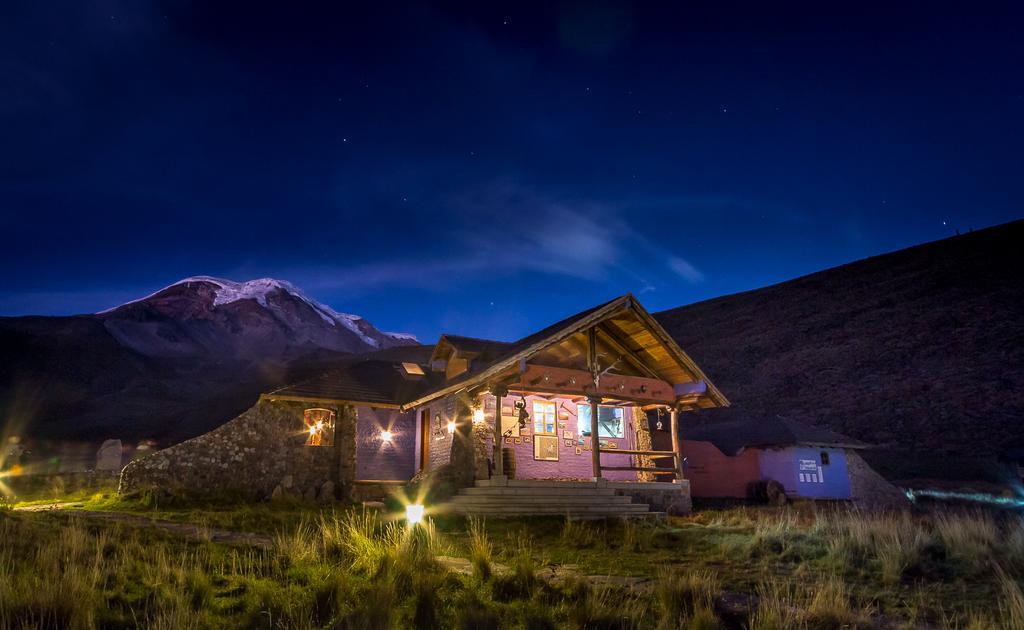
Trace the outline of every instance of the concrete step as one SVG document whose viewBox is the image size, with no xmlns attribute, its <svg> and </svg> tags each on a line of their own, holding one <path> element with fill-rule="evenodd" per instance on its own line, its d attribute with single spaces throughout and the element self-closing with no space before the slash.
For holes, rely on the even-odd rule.
<svg viewBox="0 0 1024 630">
<path fill-rule="evenodd" d="M 489 506 L 485 507 L 467 506 L 452 503 L 446 505 L 450 510 L 456 513 L 476 515 L 537 515 L 541 514 L 560 515 L 606 515 L 610 516 L 640 514 L 650 513 L 649 507 L 645 504 L 632 504 L 612 507 L 594 506 L 568 506 L 546 505 L 520 506 Z"/>
<path fill-rule="evenodd" d="M 474 484 L 478 487 L 515 487 L 519 488 L 534 487 L 541 487 L 548 488 L 552 487 L 567 488 L 597 488 L 598 486 L 593 481 L 559 481 L 537 480 L 521 480 L 509 479 L 504 482 L 488 479 L 490 480 L 477 480 Z"/>
<path fill-rule="evenodd" d="M 472 487 L 464 488 L 461 492 L 473 495 L 507 495 L 536 496 L 615 496 L 615 490 L 608 488 L 572 488 L 550 487 L 513 487 L 491 486 L 489 487 Z"/>
<path fill-rule="evenodd" d="M 451 501 L 468 505 L 531 505 L 535 504 L 552 505 L 590 505 L 605 506 L 628 505 L 633 503 L 631 497 L 619 496 L 601 497 L 597 500 L 591 497 L 532 497 L 514 496 L 506 497 L 463 495 L 456 495 Z"/>
<path fill-rule="evenodd" d="M 630 509 L 637 507 L 644 509 L 650 509 L 646 503 L 633 503 L 629 501 L 624 501 L 611 503 L 571 502 L 509 501 L 502 501 L 471 499 L 463 497 L 455 497 L 450 501 L 454 505 L 469 507 L 523 509 L 527 509 L 535 507 L 547 509 L 591 509 L 607 510 Z"/>
</svg>

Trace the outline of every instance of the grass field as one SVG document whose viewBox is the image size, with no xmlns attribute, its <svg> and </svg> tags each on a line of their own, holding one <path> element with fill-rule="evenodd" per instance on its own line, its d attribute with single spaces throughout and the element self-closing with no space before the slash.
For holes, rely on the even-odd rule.
<svg viewBox="0 0 1024 630">
<path fill-rule="evenodd" d="M 291 504 L 159 506 L 148 502 L 126 502 L 101 494 L 80 499 L 82 508 L 261 534 L 271 543 L 264 548 L 227 545 L 150 528 L 60 511 L 32 513 L 0 508 L 0 628 L 191 627 L 324 628 L 826 628 L 853 627 L 1024 628 L 1024 524 L 1015 515 L 975 512 L 875 515 L 798 506 L 785 509 L 738 509 L 701 512 L 661 523 L 567 521 L 556 517 L 476 522 L 445 516 L 413 529 L 359 508 Z M 587 576 L 644 576 L 651 580 L 635 590 Z M 469 559 L 470 572 L 451 571 L 437 558 L 452 556 Z M 558 580 L 545 579 L 539 569 L 559 567 Z"/>
</svg>

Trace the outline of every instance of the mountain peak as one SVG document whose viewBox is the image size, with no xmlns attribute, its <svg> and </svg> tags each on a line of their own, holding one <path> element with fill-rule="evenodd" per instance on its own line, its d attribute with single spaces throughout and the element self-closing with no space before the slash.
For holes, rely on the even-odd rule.
<svg viewBox="0 0 1024 630">
<path fill-rule="evenodd" d="M 169 344 L 175 354 L 192 352 L 191 344 L 178 343 L 185 338 L 190 342 L 201 336 L 201 346 L 221 348 L 229 337 L 252 336 L 254 344 L 261 345 L 278 329 L 281 344 L 297 344 L 304 348 L 321 348 L 354 352 L 419 343 L 414 336 L 402 333 L 383 333 L 359 315 L 339 312 L 307 295 L 292 283 L 274 278 L 261 278 L 245 281 L 237 281 L 205 275 L 186 277 L 144 297 L 98 313 L 110 331 L 124 343 L 147 354 L 167 352 Z M 164 325 L 157 327 L 152 317 L 164 318 Z"/>
</svg>

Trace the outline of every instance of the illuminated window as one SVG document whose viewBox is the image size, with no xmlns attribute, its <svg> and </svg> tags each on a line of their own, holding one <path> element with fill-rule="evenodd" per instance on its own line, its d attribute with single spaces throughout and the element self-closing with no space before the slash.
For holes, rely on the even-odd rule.
<svg viewBox="0 0 1024 630">
<path fill-rule="evenodd" d="M 623 411 L 622 407 L 598 406 L 599 437 L 616 438 L 624 438 Z M 578 404 L 578 430 L 580 435 L 591 436 L 591 408 L 589 404 Z"/>
<path fill-rule="evenodd" d="M 421 366 L 415 363 L 409 362 L 403 362 L 402 366 L 405 372 L 410 375 L 423 376 L 425 375 L 425 373 Z"/>
<path fill-rule="evenodd" d="M 554 402 L 548 402 L 534 401 L 533 406 L 534 432 L 538 434 L 555 434 L 556 408 Z"/>
<path fill-rule="evenodd" d="M 306 440 L 305 444 L 309 446 L 333 446 L 335 423 L 335 415 L 333 411 L 326 409 L 315 408 L 305 410 L 304 415 L 304 421 L 306 436 Z"/>
</svg>

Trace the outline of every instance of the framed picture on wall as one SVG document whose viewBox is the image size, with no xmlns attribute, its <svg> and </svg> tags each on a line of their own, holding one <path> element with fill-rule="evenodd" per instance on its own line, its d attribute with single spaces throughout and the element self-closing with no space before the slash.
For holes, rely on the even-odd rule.
<svg viewBox="0 0 1024 630">
<path fill-rule="evenodd" d="M 531 443 L 531 436 L 527 435 L 524 435 L 522 439 L 524 443 Z"/>
<path fill-rule="evenodd" d="M 515 437 L 513 440 L 515 445 L 516 443 L 517 445 L 522 443 L 522 439 L 519 437 Z"/>
<path fill-rule="evenodd" d="M 570 448 L 573 446 L 572 440 L 570 439 L 566 439 L 568 440 L 564 440 L 564 443 L 565 447 Z"/>
<path fill-rule="evenodd" d="M 551 461 L 558 461 L 559 457 L 559 447 L 557 437 L 544 435 L 545 436 L 538 436 L 534 443 L 534 457 L 536 460 Z"/>
<path fill-rule="evenodd" d="M 501 431 L 503 436 L 510 437 L 519 437 L 521 434 L 520 426 L 517 418 L 510 415 L 502 415 L 501 420 Z"/>
<path fill-rule="evenodd" d="M 582 450 L 581 448 L 577 446 L 575 449 L 575 453 L 576 455 L 580 455 L 582 454 Z"/>
<path fill-rule="evenodd" d="M 509 437 L 505 437 L 504 439 L 504 443 L 507 444 L 513 444 L 513 438 Z"/>
<path fill-rule="evenodd" d="M 563 431 L 563 439 L 569 440 L 573 440 L 573 435 L 572 431 L 568 430 L 564 430 L 566 431 Z"/>
</svg>

